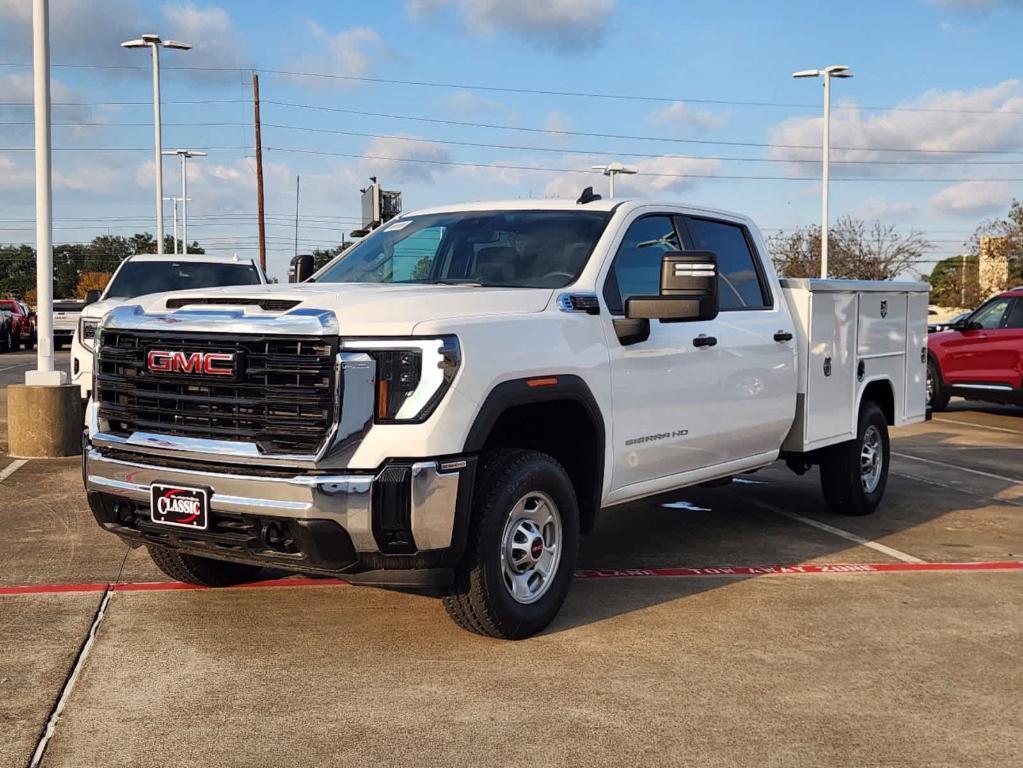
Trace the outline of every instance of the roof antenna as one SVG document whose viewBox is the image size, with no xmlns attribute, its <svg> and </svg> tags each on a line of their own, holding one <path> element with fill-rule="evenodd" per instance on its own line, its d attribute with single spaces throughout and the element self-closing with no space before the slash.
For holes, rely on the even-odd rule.
<svg viewBox="0 0 1023 768">
<path fill-rule="evenodd" d="M 588 203 L 602 199 L 600 195 L 593 192 L 592 186 L 585 188 L 577 200 L 577 204 L 584 205 Z"/>
</svg>

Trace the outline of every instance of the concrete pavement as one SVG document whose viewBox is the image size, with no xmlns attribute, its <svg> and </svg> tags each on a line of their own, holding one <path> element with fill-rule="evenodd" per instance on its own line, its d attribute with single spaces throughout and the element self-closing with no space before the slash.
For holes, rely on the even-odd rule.
<svg viewBox="0 0 1023 768">
<path fill-rule="evenodd" d="M 1023 736 L 1016 702 L 1023 687 L 1023 571 L 997 571 L 576 580 L 562 614 L 544 635 L 514 644 L 480 638 L 457 630 L 434 599 L 342 585 L 221 590 L 115 591 L 43 760 L 43 766 L 386 765 L 1015 766 L 1023 763 Z M 800 479 L 778 466 L 723 489 L 695 489 L 606 512 L 583 546 L 580 568 L 596 568 L 1023 560 L 1023 474 L 1015 457 L 1023 448 L 1023 410 L 958 404 L 932 422 L 895 433 L 893 473 L 883 509 L 868 518 L 837 518 L 822 505 L 814 472 Z M 0 511 L 10 534 L 0 540 L 0 585 L 73 585 L 162 580 L 145 556 L 96 529 L 85 504 L 76 460 L 31 461 L 0 482 Z M 97 610 L 103 591 L 0 595 L 0 732 L 0 765 L 26 766 Z"/>
</svg>

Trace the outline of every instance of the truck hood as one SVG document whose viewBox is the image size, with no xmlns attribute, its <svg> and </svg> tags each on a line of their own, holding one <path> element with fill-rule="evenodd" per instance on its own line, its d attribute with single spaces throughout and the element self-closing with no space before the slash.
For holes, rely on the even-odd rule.
<svg viewBox="0 0 1023 768">
<path fill-rule="evenodd" d="M 551 289 L 432 285 L 309 283 L 300 285 L 275 285 L 214 288 L 151 295 L 113 304 L 139 304 L 149 313 L 162 313 L 184 309 L 190 310 L 243 312 L 264 317 L 268 314 L 284 314 L 298 310 L 330 310 L 337 316 L 341 334 L 349 336 L 386 335 L 409 335 L 420 322 L 455 320 L 469 317 L 535 313 L 545 309 L 554 293 Z M 267 310 L 248 304 L 229 305 L 225 299 L 291 301 L 297 303 L 283 312 L 273 308 Z M 195 304 L 178 306 L 181 299 L 197 299 Z M 168 310 L 167 303 L 173 299 L 176 309 Z M 203 300 L 214 301 L 214 305 L 204 304 Z"/>
</svg>

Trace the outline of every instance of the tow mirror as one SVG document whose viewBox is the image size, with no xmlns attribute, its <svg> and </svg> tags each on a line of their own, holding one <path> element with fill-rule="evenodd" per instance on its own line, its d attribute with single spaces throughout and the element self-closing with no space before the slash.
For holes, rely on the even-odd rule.
<svg viewBox="0 0 1023 768">
<path fill-rule="evenodd" d="M 666 322 L 687 322 L 714 319 L 718 314 L 718 274 L 716 254 L 708 251 L 666 252 L 662 258 L 660 282 L 660 292 L 658 296 L 636 296 L 626 300 L 625 313 L 627 319 L 656 319 Z"/>
<path fill-rule="evenodd" d="M 966 318 L 954 322 L 951 326 L 952 330 L 962 331 L 977 330 L 982 328 L 981 324 Z"/>
<path fill-rule="evenodd" d="M 87 305 L 95 303 L 100 300 L 101 291 L 97 289 L 92 289 L 87 292 L 85 298 L 85 304 Z"/>
<path fill-rule="evenodd" d="M 295 255 L 291 260 L 289 270 L 289 283 L 298 283 L 305 282 L 314 272 L 314 260 L 312 255 L 308 254 Z"/>
</svg>

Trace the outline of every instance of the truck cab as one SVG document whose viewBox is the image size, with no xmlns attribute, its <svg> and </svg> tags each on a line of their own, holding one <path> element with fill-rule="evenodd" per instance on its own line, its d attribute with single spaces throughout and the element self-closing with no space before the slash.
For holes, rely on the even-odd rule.
<svg viewBox="0 0 1023 768">
<path fill-rule="evenodd" d="M 264 566 L 339 576 L 355 583 L 439 591 L 452 618 L 465 629 L 496 637 L 519 638 L 538 632 L 555 616 L 568 590 L 580 537 L 592 529 L 603 510 L 693 484 L 724 482 L 782 459 L 798 473 L 820 464 L 824 496 L 840 514 L 869 514 L 883 498 L 889 458 L 888 428 L 923 420 L 926 285 L 778 280 L 757 226 L 745 216 L 693 206 L 639 201 L 603 201 L 586 195 L 578 201 L 520 201 L 453 206 L 402 214 L 300 284 L 174 292 L 142 297 L 110 311 L 96 327 L 95 393 L 89 408 L 84 474 L 91 507 L 100 525 L 135 545 L 146 545 L 157 565 L 174 578 L 213 586 L 246 580 Z"/>
</svg>

